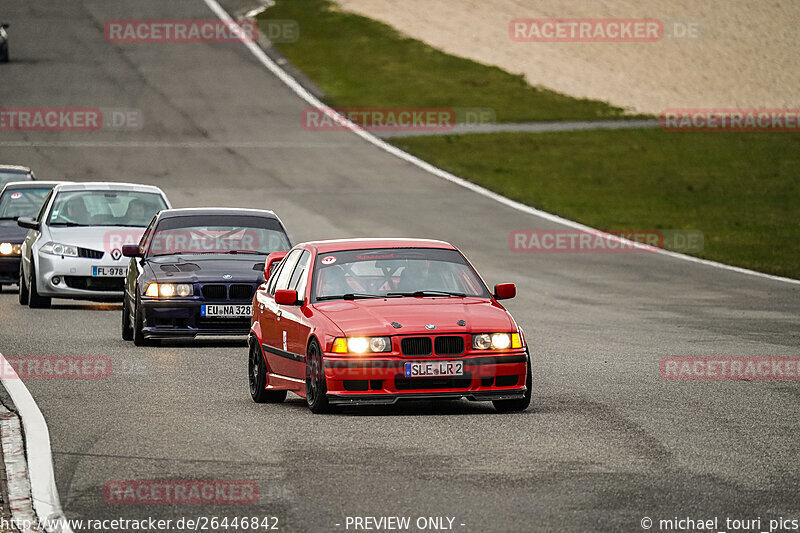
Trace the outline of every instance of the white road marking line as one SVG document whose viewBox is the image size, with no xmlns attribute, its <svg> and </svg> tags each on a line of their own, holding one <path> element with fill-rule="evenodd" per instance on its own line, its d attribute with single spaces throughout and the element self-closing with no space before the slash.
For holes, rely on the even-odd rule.
<svg viewBox="0 0 800 533">
<path fill-rule="evenodd" d="M 46 421 L 30 393 L 9 362 L 0 353 L 0 380 L 12 399 L 22 420 L 27 454 L 28 472 L 34 508 L 41 522 L 48 520 L 53 521 L 64 518 L 55 482 L 49 435 Z M 72 533 L 71 526 L 63 519 L 60 533 Z"/>
<path fill-rule="evenodd" d="M 263 50 L 254 42 L 241 39 L 241 43 L 248 48 L 261 63 L 306 102 L 322 111 L 331 118 L 368 142 L 436 176 L 468 189 L 518 211 L 569 227 L 584 231 L 601 232 L 598 230 L 577 222 L 540 210 L 510 199 L 432 165 L 378 138 L 330 108 L 304 88 L 295 79 L 269 58 Z M 654 252 L 686 261 L 739 273 L 782 282 L 800 285 L 799 280 L 763 273 L 714 261 L 698 258 L 658 248 L 653 248 Z M 219 4 L 216 0 L 203 0 L 206 4 L 221 20 L 234 25 L 239 25 Z M 608 239 L 630 244 L 632 241 L 608 233 Z"/>
</svg>

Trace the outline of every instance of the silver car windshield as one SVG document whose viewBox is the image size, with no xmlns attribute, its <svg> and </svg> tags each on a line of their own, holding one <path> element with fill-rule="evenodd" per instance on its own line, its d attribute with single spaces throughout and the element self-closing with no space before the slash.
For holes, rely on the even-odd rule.
<svg viewBox="0 0 800 533">
<path fill-rule="evenodd" d="M 167 207 L 161 195 L 153 193 L 130 191 L 62 191 L 57 194 L 47 223 L 52 226 L 118 226 L 145 227 L 157 212 Z"/>
</svg>

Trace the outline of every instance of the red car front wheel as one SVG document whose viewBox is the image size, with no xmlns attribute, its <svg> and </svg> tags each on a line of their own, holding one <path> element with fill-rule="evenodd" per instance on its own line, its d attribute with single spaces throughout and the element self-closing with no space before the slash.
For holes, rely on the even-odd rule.
<svg viewBox="0 0 800 533">
<path fill-rule="evenodd" d="M 316 414 L 324 413 L 329 411 L 330 407 L 327 396 L 327 392 L 322 355 L 322 351 L 317 341 L 314 338 L 309 344 L 306 359 L 306 397 L 308 406 L 311 411 Z"/>
</svg>

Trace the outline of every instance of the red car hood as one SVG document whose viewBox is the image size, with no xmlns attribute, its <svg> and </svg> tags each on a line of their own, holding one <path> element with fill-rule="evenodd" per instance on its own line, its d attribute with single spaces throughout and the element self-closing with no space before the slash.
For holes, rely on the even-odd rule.
<svg viewBox="0 0 800 533">
<path fill-rule="evenodd" d="M 493 301 L 483 298 L 407 298 L 398 298 L 322 302 L 314 304 L 314 308 L 331 320 L 348 336 L 370 336 L 454 333 L 470 333 L 512 331 L 514 327 L 513 322 L 506 310 Z M 425 326 L 431 324 L 435 325 L 435 329 L 429 331 Z M 391 326 L 392 321 L 401 324 L 402 328 Z M 456 324 L 461 320 L 465 322 L 464 327 Z"/>
</svg>

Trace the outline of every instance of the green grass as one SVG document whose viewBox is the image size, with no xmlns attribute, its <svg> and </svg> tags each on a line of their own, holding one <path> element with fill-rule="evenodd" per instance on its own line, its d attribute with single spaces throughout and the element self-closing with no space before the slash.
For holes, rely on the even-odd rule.
<svg viewBox="0 0 800 533">
<path fill-rule="evenodd" d="M 675 133 L 652 130 L 594 131 L 535 134 L 503 134 L 405 138 L 391 140 L 394 144 L 434 164 L 516 200 L 603 229 L 690 229 L 704 232 L 704 250 L 698 256 L 784 276 L 800 278 L 800 135 L 785 133 Z M 293 43 L 277 43 L 278 50 L 326 92 L 326 103 L 335 107 L 473 107 L 493 109 L 498 122 L 623 119 L 623 110 L 598 101 L 578 99 L 528 85 L 522 77 L 448 54 L 404 36 L 384 24 L 356 15 L 337 11 L 328 0 L 280 0 L 262 14 L 260 19 L 290 19 L 299 22 L 300 39 Z"/>
<path fill-rule="evenodd" d="M 393 139 L 395 145 L 438 166 L 515 200 L 598 228 L 613 229 L 695 229 L 704 233 L 704 251 L 694 255 L 778 275 L 800 278 L 800 134 L 778 133 L 674 133 L 655 130 L 590 131 L 532 134 L 518 133 Z"/>
<path fill-rule="evenodd" d="M 299 39 L 292 43 L 275 43 L 277 49 L 326 93 L 326 103 L 333 107 L 477 107 L 494 109 L 497 122 L 616 119 L 625 117 L 623 109 L 599 101 L 573 98 L 545 89 L 532 87 L 521 76 L 441 52 L 419 41 L 405 37 L 389 26 L 368 18 L 335 10 L 328 0 L 278 0 L 277 4 L 260 15 L 262 25 L 269 19 L 289 19 L 298 21 L 300 32 Z"/>
</svg>

